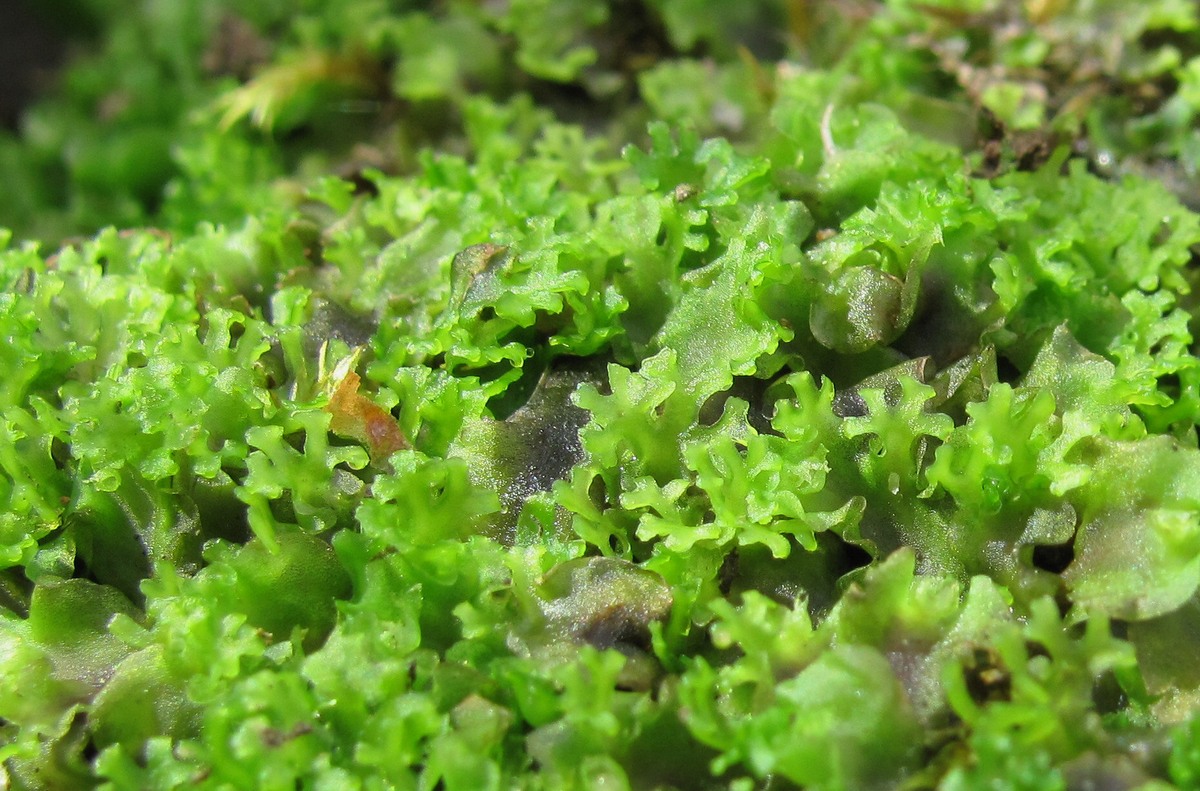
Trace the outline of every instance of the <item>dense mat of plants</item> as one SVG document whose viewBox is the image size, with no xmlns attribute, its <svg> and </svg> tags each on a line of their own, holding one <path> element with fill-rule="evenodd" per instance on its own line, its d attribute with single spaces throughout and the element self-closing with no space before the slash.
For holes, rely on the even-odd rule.
<svg viewBox="0 0 1200 791">
<path fill-rule="evenodd" d="M 0 144 L 0 430 L 0 759 L 8 788 L 485 789 L 1190 789 L 1200 787 L 1200 363 L 1194 343 L 1200 239 L 1200 9 L 1186 0 L 1004 2 L 625 0 L 230 2 L 222 0 L 59 1 L 84 27 L 58 84 Z"/>
</svg>

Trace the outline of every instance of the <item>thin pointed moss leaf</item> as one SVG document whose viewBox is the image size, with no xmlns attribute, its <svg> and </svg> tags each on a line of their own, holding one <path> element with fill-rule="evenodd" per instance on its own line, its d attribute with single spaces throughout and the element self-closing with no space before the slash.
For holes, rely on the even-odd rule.
<svg viewBox="0 0 1200 791">
<path fill-rule="evenodd" d="M 320 96 L 322 90 L 351 94 L 364 94 L 370 91 L 377 66 L 364 58 L 316 51 L 295 57 L 289 62 L 278 64 L 265 69 L 244 85 L 226 94 L 218 101 L 217 108 L 220 112 L 219 128 L 226 132 L 244 118 L 261 130 L 272 132 L 278 127 L 288 127 L 302 122 Z"/>
</svg>

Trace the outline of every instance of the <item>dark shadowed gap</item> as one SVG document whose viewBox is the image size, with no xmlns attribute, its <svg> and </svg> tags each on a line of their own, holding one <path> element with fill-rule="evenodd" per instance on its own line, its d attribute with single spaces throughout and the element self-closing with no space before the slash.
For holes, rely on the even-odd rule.
<svg viewBox="0 0 1200 791">
<path fill-rule="evenodd" d="M 27 105 L 50 87 L 56 69 L 65 57 L 66 39 L 60 34 L 53 3 L 40 4 L 49 8 L 39 8 L 39 4 L 14 0 L 0 1 L 0 128 L 16 131 L 22 111 Z"/>
</svg>

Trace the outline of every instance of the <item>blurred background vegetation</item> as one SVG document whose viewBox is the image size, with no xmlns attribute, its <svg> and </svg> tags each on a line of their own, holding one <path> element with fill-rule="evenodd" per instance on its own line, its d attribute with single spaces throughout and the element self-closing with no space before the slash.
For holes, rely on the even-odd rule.
<svg viewBox="0 0 1200 791">
<path fill-rule="evenodd" d="M 1199 205 L 1200 32 L 1195 2 L 1169 0 L 1132 4 L 1110 0 L 963 1 L 777 0 L 731 3 L 708 0 L 268 0 L 250 5 L 223 0 L 55 0 L 6 3 L 0 13 L 0 184 L 0 225 L 51 244 L 104 227 L 148 225 L 188 233 L 198 221 L 233 222 L 263 206 L 296 202 L 303 181 L 326 172 L 357 180 L 365 169 L 404 174 L 427 146 L 462 149 L 465 103 L 480 94 L 502 102 L 523 95 L 564 121 L 581 123 L 599 138 L 640 141 L 650 115 L 696 126 L 701 134 L 746 141 L 755 135 L 755 109 L 744 100 L 749 92 L 769 106 L 776 66 L 833 68 L 844 76 L 846 102 L 862 96 L 890 105 L 914 130 L 962 145 L 978 155 L 984 172 L 1037 165 L 1056 145 L 1068 145 L 1102 174 L 1143 173 L 1159 178 L 1194 208 Z"/>
</svg>

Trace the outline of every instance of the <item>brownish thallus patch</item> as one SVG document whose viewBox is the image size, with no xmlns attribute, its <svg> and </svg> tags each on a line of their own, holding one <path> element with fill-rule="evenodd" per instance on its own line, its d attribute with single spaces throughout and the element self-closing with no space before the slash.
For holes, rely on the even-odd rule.
<svg viewBox="0 0 1200 791">
<path fill-rule="evenodd" d="M 392 415 L 368 398 L 359 393 L 360 378 L 355 372 L 349 372 L 342 378 L 333 391 L 325 408 L 331 415 L 330 430 L 336 435 L 359 442 L 366 446 L 373 462 L 380 462 L 396 451 L 409 447 L 400 425 Z"/>
</svg>

